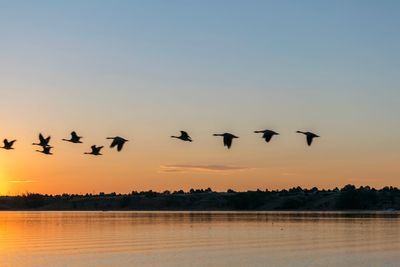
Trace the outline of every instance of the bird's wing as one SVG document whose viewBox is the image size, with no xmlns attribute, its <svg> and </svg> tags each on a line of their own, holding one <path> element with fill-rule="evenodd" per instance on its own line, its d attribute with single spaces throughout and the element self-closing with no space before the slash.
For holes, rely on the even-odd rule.
<svg viewBox="0 0 400 267">
<path fill-rule="evenodd" d="M 51 138 L 51 136 L 49 136 L 45 139 L 45 143 L 48 144 Z"/>
<path fill-rule="evenodd" d="M 13 140 L 11 141 L 7 142 L 12 146 L 16 141 L 17 140 Z"/>
<path fill-rule="evenodd" d="M 114 138 L 112 144 L 111 142 L 110 148 L 112 148 L 116 146 L 116 144 L 117 146 L 119 142 L 118 141 L 116 138 Z"/>
<path fill-rule="evenodd" d="M 39 137 L 39 141 L 41 142 L 45 142 L 45 138 L 44 137 L 40 132 Z"/>
<path fill-rule="evenodd" d="M 309 135 L 307 135 L 307 144 L 310 146 L 311 145 L 313 140 L 313 136 Z"/>
<path fill-rule="evenodd" d="M 228 147 L 228 149 L 230 148 L 232 144 L 232 139 L 233 141 L 232 137 L 228 136 L 224 136 L 223 141 L 224 141 L 224 145 Z"/>
<path fill-rule="evenodd" d="M 8 144 L 8 140 L 6 139 L 3 140 L 4 146 L 7 146 Z"/>
<path fill-rule="evenodd" d="M 264 138 L 266 142 L 269 142 L 271 139 L 273 135 L 270 133 L 266 132 L 263 134 L 263 138 Z"/>
<path fill-rule="evenodd" d="M 96 145 L 92 145 L 91 147 L 92 151 L 95 151 L 97 149 Z"/>
<path fill-rule="evenodd" d="M 187 132 L 185 131 L 180 131 L 181 133 L 181 137 L 185 139 L 187 139 L 189 136 Z"/>
<path fill-rule="evenodd" d="M 117 150 L 120 151 L 121 151 L 124 145 L 124 142 L 119 142 L 117 146 Z"/>
<path fill-rule="evenodd" d="M 76 132 L 74 131 L 72 131 L 71 133 L 71 137 L 74 139 L 79 137 L 78 136 Z"/>
</svg>

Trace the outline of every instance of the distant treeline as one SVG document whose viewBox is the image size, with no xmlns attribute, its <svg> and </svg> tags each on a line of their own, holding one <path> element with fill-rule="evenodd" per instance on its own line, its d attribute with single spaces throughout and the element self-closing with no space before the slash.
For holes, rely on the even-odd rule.
<svg viewBox="0 0 400 267">
<path fill-rule="evenodd" d="M 327 211 L 342 210 L 400 210 L 400 190 L 395 187 L 385 187 L 378 190 L 365 185 L 357 188 L 353 185 L 346 185 L 341 189 L 321 190 L 315 187 L 311 189 L 305 189 L 298 187 L 287 190 L 261 190 L 242 192 L 236 192 L 230 189 L 225 192 L 215 192 L 210 189 L 192 189 L 188 192 L 181 191 L 166 191 L 162 192 L 146 191 L 139 192 L 133 191 L 129 194 L 106 193 L 81 195 L 73 194 L 52 195 L 31 193 L 18 196 L 0 196 L 0 210 L 203 210 L 207 211 L 214 210 L 266 210 L 315 210 Z"/>
</svg>

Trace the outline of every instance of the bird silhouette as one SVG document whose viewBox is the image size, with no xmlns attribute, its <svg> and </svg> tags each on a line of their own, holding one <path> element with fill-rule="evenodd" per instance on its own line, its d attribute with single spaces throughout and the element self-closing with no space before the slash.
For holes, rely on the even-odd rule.
<svg viewBox="0 0 400 267">
<path fill-rule="evenodd" d="M 104 146 L 100 146 L 92 145 L 91 148 L 92 151 L 90 152 L 86 152 L 83 154 L 87 154 L 96 155 L 94 156 L 103 155 L 100 152 L 103 147 Z"/>
<path fill-rule="evenodd" d="M 280 134 L 276 132 L 271 130 L 266 129 L 266 130 L 253 131 L 255 132 L 253 133 L 263 133 L 262 139 L 263 138 L 268 143 L 274 135 L 278 135 Z"/>
<path fill-rule="evenodd" d="M 79 140 L 83 137 L 76 135 L 78 134 L 74 131 L 72 131 L 70 135 L 71 135 L 71 138 L 69 139 L 63 139 L 61 140 L 69 142 L 74 143 L 83 143 Z"/>
<path fill-rule="evenodd" d="M 180 136 L 171 136 L 171 138 L 174 138 L 179 139 L 183 141 L 193 142 L 192 141 L 192 140 L 188 133 L 185 131 L 181 131 L 180 130 L 181 134 Z"/>
<path fill-rule="evenodd" d="M 51 149 L 54 147 L 48 146 L 42 146 L 42 150 L 35 150 L 38 152 L 48 155 L 53 155 L 53 153 L 51 153 Z"/>
<path fill-rule="evenodd" d="M 111 139 L 113 140 L 110 146 L 110 148 L 115 148 L 113 147 L 117 146 L 117 150 L 120 151 L 121 151 L 124 145 L 128 140 L 125 139 L 121 137 L 117 136 L 113 137 L 108 137 L 105 139 Z"/>
<path fill-rule="evenodd" d="M 213 136 L 222 136 L 223 138 L 223 142 L 225 147 L 226 146 L 229 150 L 232 144 L 233 139 L 236 138 L 240 138 L 230 133 L 224 133 L 222 134 L 213 134 Z"/>
<path fill-rule="evenodd" d="M 14 149 L 13 146 L 13 145 L 16 141 L 17 140 L 13 140 L 9 141 L 6 139 L 3 140 L 4 146 L 0 148 L 2 148 L 8 150 Z"/>
<path fill-rule="evenodd" d="M 51 138 L 49 135 L 47 138 L 44 138 L 44 137 L 40 132 L 39 137 L 39 143 L 32 143 L 32 145 L 36 145 L 40 146 L 45 147 L 49 146 L 49 142 Z"/>
<path fill-rule="evenodd" d="M 306 137 L 307 142 L 308 146 L 311 146 L 312 143 L 314 138 L 321 137 L 311 132 L 308 132 L 298 131 L 295 133 L 300 133 L 305 135 Z"/>
</svg>

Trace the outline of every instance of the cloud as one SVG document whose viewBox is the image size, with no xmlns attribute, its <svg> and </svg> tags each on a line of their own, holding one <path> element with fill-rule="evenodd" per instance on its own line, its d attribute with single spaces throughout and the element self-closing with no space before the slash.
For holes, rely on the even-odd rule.
<svg viewBox="0 0 400 267">
<path fill-rule="evenodd" d="M 161 172 L 169 172 L 173 173 L 182 172 L 219 172 L 240 171 L 244 171 L 252 169 L 253 168 L 239 166 L 223 165 L 187 165 L 184 164 L 180 165 L 162 165 L 160 166 L 161 170 Z"/>
<path fill-rule="evenodd" d="M 9 183 L 31 183 L 36 182 L 38 181 L 32 180 L 8 180 Z"/>
<path fill-rule="evenodd" d="M 296 176 L 299 174 L 295 173 L 286 172 L 281 174 L 283 176 Z"/>
</svg>

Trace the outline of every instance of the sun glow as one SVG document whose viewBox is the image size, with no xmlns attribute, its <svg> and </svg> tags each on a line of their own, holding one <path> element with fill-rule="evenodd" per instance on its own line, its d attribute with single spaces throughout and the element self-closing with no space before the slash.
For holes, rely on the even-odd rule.
<svg viewBox="0 0 400 267">
<path fill-rule="evenodd" d="M 5 177 L 3 170 L 0 169 L 0 196 L 3 195 L 5 195 L 7 192 L 7 182 L 5 178 Z"/>
<path fill-rule="evenodd" d="M 6 168 L 7 165 L 4 159 L 0 155 L 0 196 L 2 195 L 6 195 L 7 193 L 8 188 L 7 183 L 8 183 L 7 179 Z"/>
</svg>

